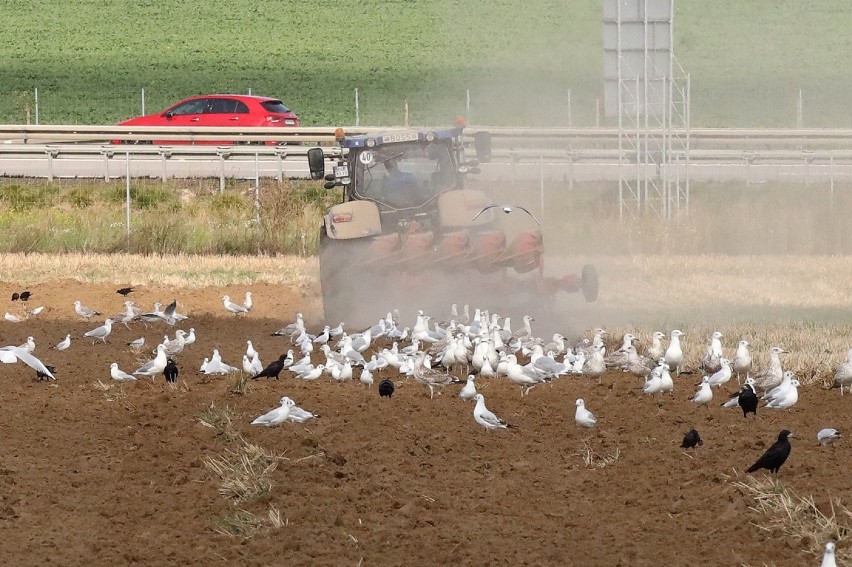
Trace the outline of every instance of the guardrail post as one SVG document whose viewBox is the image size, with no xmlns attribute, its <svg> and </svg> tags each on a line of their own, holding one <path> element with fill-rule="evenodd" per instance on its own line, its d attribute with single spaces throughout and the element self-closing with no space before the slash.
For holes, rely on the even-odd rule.
<svg viewBox="0 0 852 567">
<path fill-rule="evenodd" d="M 51 182 L 54 180 L 53 159 L 58 156 L 59 152 L 58 149 L 54 148 L 48 146 L 45 151 L 47 156 L 48 166 L 48 181 Z"/>
<path fill-rule="evenodd" d="M 104 150 L 102 154 L 104 158 L 104 182 L 108 182 L 110 178 L 109 173 L 109 160 L 113 155 L 113 151 Z"/>
<path fill-rule="evenodd" d="M 287 151 L 276 151 L 277 161 L 277 181 L 279 184 L 283 182 L 284 175 L 283 174 L 283 163 L 287 156 Z"/>
<path fill-rule="evenodd" d="M 227 152 L 220 148 L 218 153 L 220 160 L 220 193 L 224 192 L 225 186 L 225 161 L 231 154 Z"/>
<path fill-rule="evenodd" d="M 171 148 L 163 148 L 160 150 L 162 169 L 161 179 L 164 184 L 167 177 L 167 162 L 171 155 Z"/>
</svg>

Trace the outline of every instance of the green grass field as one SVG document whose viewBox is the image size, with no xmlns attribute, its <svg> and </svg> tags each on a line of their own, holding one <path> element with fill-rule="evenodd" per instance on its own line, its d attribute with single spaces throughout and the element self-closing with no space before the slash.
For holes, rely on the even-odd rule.
<svg viewBox="0 0 852 567">
<path fill-rule="evenodd" d="M 178 4 L 161 0 L 46 0 L 36 3 L 20 0 L 0 0 L 5 32 L 0 48 L 0 123 L 34 121 L 34 87 L 39 89 L 39 123 L 111 123 L 140 113 L 143 87 L 150 113 L 186 96 L 212 92 L 248 92 L 278 96 L 300 114 L 305 125 L 354 124 L 354 89 L 360 89 L 361 125 L 402 124 L 404 101 L 409 102 L 411 123 L 449 123 L 457 113 L 467 113 L 473 123 L 495 125 L 568 125 L 568 88 L 571 93 L 571 116 L 575 125 L 594 125 L 596 99 L 602 98 L 601 1 L 437 0 L 363 0 L 357 3 L 310 0 L 234 2 L 187 0 Z M 845 98 L 852 84 L 848 29 L 852 26 L 852 4 L 845 0 L 678 2 L 675 23 L 677 57 L 692 76 L 692 124 L 703 126 L 795 126 L 798 91 L 803 90 L 804 126 L 851 126 L 852 115 Z M 470 90 L 471 110 L 466 109 L 466 90 Z"/>
</svg>

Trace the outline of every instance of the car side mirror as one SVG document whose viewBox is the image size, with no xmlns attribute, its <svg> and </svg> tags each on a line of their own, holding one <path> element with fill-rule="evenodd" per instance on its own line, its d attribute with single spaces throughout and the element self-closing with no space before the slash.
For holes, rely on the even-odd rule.
<svg viewBox="0 0 852 567">
<path fill-rule="evenodd" d="M 173 118 L 173 113 L 169 112 L 164 115 L 167 120 L 172 120 Z"/>
<path fill-rule="evenodd" d="M 318 147 L 308 149 L 307 155 L 310 174 L 312 180 L 319 180 L 324 178 L 325 174 L 325 159 L 323 149 Z"/>
</svg>

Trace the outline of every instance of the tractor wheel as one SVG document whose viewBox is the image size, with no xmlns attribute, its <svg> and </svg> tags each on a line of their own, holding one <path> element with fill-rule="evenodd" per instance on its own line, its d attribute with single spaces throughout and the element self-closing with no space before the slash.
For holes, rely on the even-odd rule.
<svg viewBox="0 0 852 567">
<path fill-rule="evenodd" d="M 596 268 L 592 265 L 588 264 L 583 266 L 581 276 L 581 288 L 583 296 L 587 302 L 594 302 L 598 296 L 598 278 Z"/>
</svg>

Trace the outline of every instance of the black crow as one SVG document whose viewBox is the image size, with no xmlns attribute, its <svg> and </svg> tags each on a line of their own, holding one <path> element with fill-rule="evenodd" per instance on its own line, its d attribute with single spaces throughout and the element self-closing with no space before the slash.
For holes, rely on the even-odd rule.
<svg viewBox="0 0 852 567">
<path fill-rule="evenodd" d="M 49 380 L 53 380 L 55 379 L 39 370 L 37 370 L 37 377 L 39 381 L 44 380 L 42 379 Z M 51 374 L 55 374 L 56 370 L 54 366 L 50 365 L 45 365 L 47 369 Z"/>
<path fill-rule="evenodd" d="M 16 301 L 20 298 L 19 293 L 15 292 L 12 295 L 11 301 Z"/>
<path fill-rule="evenodd" d="M 378 389 L 380 397 L 387 397 L 391 398 L 394 392 L 395 388 L 394 383 L 389 379 L 385 379 L 380 382 Z"/>
<path fill-rule="evenodd" d="M 178 378 L 179 370 L 173 359 L 169 358 L 165 367 L 163 373 L 168 383 L 176 383 Z"/>
<path fill-rule="evenodd" d="M 19 297 L 21 301 L 26 302 L 31 296 L 31 292 L 29 291 L 24 291 L 20 293 Z"/>
<path fill-rule="evenodd" d="M 134 291 L 133 287 L 125 287 L 117 290 L 117 293 L 122 295 L 126 297 L 129 294 Z"/>
<path fill-rule="evenodd" d="M 694 448 L 703 445 L 703 441 L 700 436 L 697 430 L 693 428 L 688 432 L 684 436 L 681 448 Z"/>
<path fill-rule="evenodd" d="M 748 383 L 746 383 L 739 395 L 738 400 L 738 404 L 743 411 L 744 417 L 746 417 L 749 412 L 754 414 L 756 417 L 756 410 L 758 406 L 758 399 L 752 385 Z"/>
<path fill-rule="evenodd" d="M 746 472 L 751 473 L 761 469 L 767 469 L 772 473 L 777 475 L 778 471 L 787 459 L 791 451 L 791 445 L 787 437 L 795 436 L 791 432 L 785 429 L 780 432 L 777 440 Z"/>
<path fill-rule="evenodd" d="M 257 379 L 263 377 L 274 378 L 278 381 L 280 372 L 285 368 L 285 361 L 288 357 L 287 353 L 283 354 L 276 360 L 271 363 L 259 373 L 252 378 Z"/>
</svg>

